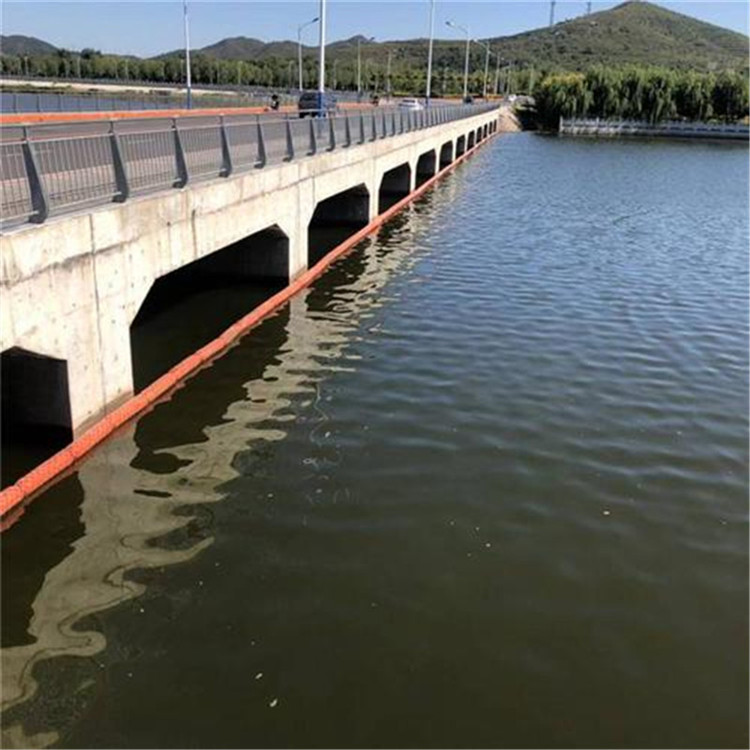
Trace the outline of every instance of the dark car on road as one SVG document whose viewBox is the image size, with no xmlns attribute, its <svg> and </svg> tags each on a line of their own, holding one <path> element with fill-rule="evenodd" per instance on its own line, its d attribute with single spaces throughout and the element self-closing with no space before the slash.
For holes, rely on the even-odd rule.
<svg viewBox="0 0 750 750">
<path fill-rule="evenodd" d="M 314 117 L 325 116 L 333 114 L 337 111 L 337 104 L 336 97 L 330 92 L 306 91 L 301 94 L 298 102 L 299 116 L 301 119 L 307 116 Z"/>
</svg>

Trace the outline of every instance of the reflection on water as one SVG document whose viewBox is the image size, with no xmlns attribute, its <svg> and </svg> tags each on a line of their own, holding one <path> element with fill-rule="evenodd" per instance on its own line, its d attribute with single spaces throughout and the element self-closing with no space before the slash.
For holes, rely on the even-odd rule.
<svg viewBox="0 0 750 750">
<path fill-rule="evenodd" d="M 748 744 L 747 426 L 747 151 L 704 144 L 593 143 L 519 136 L 497 139 L 405 215 L 394 221 L 165 402 L 98 450 L 74 476 L 37 501 L 3 540 L 3 727 L 6 746 L 425 747 L 734 747 Z"/>
<path fill-rule="evenodd" d="M 58 727 L 47 727 L 31 735 L 13 717 L 29 717 L 33 725 L 38 720 L 33 711 L 11 710 L 36 696 L 39 685 L 33 671 L 38 662 L 55 657 L 94 657 L 105 649 L 107 641 L 89 617 L 142 594 L 145 588 L 129 574 L 188 561 L 214 541 L 209 530 L 196 538 L 189 528 L 201 510 L 224 497 L 222 486 L 237 474 L 232 464 L 243 455 L 243 445 L 253 448 L 284 439 L 285 410 L 293 396 L 308 395 L 316 408 L 317 384 L 325 374 L 356 366 L 354 362 L 337 364 L 359 318 L 381 303 L 378 294 L 390 276 L 412 262 L 407 256 L 388 264 L 384 253 L 368 256 L 360 249 L 351 253 L 345 268 L 336 265 L 329 273 L 339 291 L 348 284 L 352 295 L 347 321 L 314 314 L 328 305 L 328 292 L 311 289 L 254 330 L 251 335 L 173 394 L 172 398 L 104 444 L 80 468 L 74 476 L 56 486 L 24 517 L 25 544 L 37 544 L 44 532 L 35 524 L 41 504 L 59 502 L 55 495 L 73 495 L 80 506 L 76 540 L 69 545 L 70 553 L 48 570 L 41 586 L 27 581 L 21 586 L 9 576 L 9 588 L 3 587 L 4 606 L 2 672 L 5 747 L 46 746 L 59 741 Z M 24 606 L 9 598 L 12 586 L 23 596 L 35 591 L 30 617 L 24 617 Z M 410 231 L 408 217 L 401 216 L 381 233 L 383 237 Z M 175 446 L 173 424 L 179 412 L 183 442 Z M 81 673 L 79 689 L 92 683 L 89 672 Z M 50 698 L 44 695 L 39 702 L 43 706 Z"/>
</svg>

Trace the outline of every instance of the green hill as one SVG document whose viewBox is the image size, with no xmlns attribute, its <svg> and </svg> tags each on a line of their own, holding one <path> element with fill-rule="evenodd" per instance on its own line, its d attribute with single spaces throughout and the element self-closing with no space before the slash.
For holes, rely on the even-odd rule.
<svg viewBox="0 0 750 750">
<path fill-rule="evenodd" d="M 559 23 L 551 28 L 540 29 L 497 40 L 506 56 L 521 63 L 536 63 L 546 61 L 552 66 L 568 69 L 583 69 L 597 63 L 608 65 L 649 64 L 700 70 L 718 70 L 728 68 L 746 68 L 748 61 L 748 36 L 719 27 L 647 2 L 633 0 L 611 9 Z"/>
<path fill-rule="evenodd" d="M 0 35 L 0 54 L 26 56 L 54 54 L 57 50 L 55 46 L 37 38 L 20 35 Z"/>
</svg>

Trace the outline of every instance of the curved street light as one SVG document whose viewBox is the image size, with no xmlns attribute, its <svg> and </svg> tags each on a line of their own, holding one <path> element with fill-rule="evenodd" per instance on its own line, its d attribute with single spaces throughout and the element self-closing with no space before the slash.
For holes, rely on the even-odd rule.
<svg viewBox="0 0 750 750">
<path fill-rule="evenodd" d="M 315 17 L 315 18 L 298 26 L 297 32 L 298 44 L 298 83 L 299 91 L 302 92 L 303 88 L 302 54 L 302 44 L 301 39 L 302 31 L 309 26 L 319 21 L 319 17 Z"/>
<path fill-rule="evenodd" d="M 425 95 L 426 104 L 429 108 L 431 95 L 431 83 L 433 56 L 434 19 L 435 0 L 430 0 L 429 29 L 428 61 L 427 68 L 427 75 Z"/>
<path fill-rule="evenodd" d="M 469 63 L 470 35 L 469 28 L 462 26 L 451 21 L 446 21 L 446 26 L 463 31 L 466 35 L 466 49 L 465 56 L 464 77 L 463 98 L 466 99 L 468 95 L 468 79 Z"/>
<path fill-rule="evenodd" d="M 488 85 L 489 63 L 490 55 L 492 54 L 489 42 L 485 42 L 478 39 L 474 41 L 481 45 L 485 47 L 486 52 L 485 65 L 484 77 L 483 90 L 483 98 L 486 99 L 487 97 Z"/>
</svg>

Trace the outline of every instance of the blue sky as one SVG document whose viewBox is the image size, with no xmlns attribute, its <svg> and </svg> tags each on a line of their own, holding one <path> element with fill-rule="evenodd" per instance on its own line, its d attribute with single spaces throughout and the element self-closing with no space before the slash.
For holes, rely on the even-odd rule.
<svg viewBox="0 0 750 750">
<path fill-rule="evenodd" d="M 182 0 L 141 2 L 133 0 L 75 2 L 26 0 L 19 2 L 4 0 L 2 4 L 2 28 L 4 34 L 26 34 L 44 39 L 58 46 L 76 49 L 88 46 L 111 52 L 148 56 L 182 46 Z M 219 2 L 204 0 L 190 0 L 191 47 L 199 48 L 229 36 L 250 36 L 270 41 L 296 38 L 296 25 L 317 16 L 318 0 Z M 359 33 L 381 40 L 411 38 L 427 35 L 429 0 L 379 0 L 328 0 L 328 40 L 344 39 Z M 472 36 L 483 37 L 506 35 L 547 25 L 550 5 L 545 0 L 526 2 L 499 0 L 438 0 L 436 7 L 436 37 L 450 38 L 453 34 L 444 24 L 447 18 L 471 27 Z M 702 0 L 694 2 L 660 2 L 666 7 L 728 28 L 748 33 L 748 3 L 722 0 Z M 578 16 L 585 12 L 585 1 L 557 1 L 556 20 Z M 594 11 L 613 7 L 618 2 L 593 2 Z M 316 43 L 316 29 L 308 28 L 305 39 L 308 44 Z"/>
</svg>

